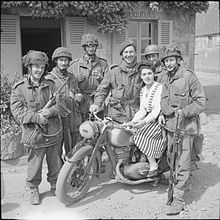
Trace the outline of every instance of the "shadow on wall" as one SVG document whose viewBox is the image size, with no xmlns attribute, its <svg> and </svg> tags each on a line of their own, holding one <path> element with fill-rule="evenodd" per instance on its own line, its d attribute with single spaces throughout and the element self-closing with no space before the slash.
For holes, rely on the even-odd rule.
<svg viewBox="0 0 220 220">
<path fill-rule="evenodd" d="M 205 112 L 207 115 L 214 114 L 220 114 L 220 85 L 211 85 L 207 86 L 203 86 L 205 92 L 206 100 L 206 105 Z"/>
</svg>

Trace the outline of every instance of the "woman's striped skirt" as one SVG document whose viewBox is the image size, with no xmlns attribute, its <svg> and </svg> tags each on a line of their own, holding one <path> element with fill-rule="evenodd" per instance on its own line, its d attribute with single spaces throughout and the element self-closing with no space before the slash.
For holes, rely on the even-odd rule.
<svg viewBox="0 0 220 220">
<path fill-rule="evenodd" d="M 162 133 L 162 129 L 159 125 L 157 121 L 152 121 L 139 130 L 137 132 L 134 136 L 134 141 L 136 145 L 139 149 L 143 153 L 147 156 L 155 158 L 160 158 L 162 155 L 166 147 L 166 140 Z"/>
</svg>

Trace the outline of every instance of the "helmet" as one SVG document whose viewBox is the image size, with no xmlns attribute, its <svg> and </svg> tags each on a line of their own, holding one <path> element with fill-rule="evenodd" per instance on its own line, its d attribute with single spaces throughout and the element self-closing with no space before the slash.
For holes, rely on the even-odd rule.
<svg viewBox="0 0 220 220">
<path fill-rule="evenodd" d="M 132 40 L 125 40 L 125 41 L 121 43 L 120 48 L 120 55 L 122 55 L 123 51 L 129 46 L 133 46 L 135 49 L 136 52 L 136 45 L 134 41 Z"/>
<path fill-rule="evenodd" d="M 160 49 L 158 45 L 152 44 L 150 45 L 148 45 L 145 49 L 145 53 L 144 51 L 145 57 L 148 55 L 153 54 L 157 53 L 155 54 L 159 53 L 158 54 L 160 53 Z"/>
<path fill-rule="evenodd" d="M 70 62 L 72 60 L 72 56 L 68 49 L 65 47 L 59 47 L 55 49 L 52 55 L 52 60 L 55 61 L 55 59 L 61 57 L 65 57 L 69 58 Z"/>
<path fill-rule="evenodd" d="M 161 60 L 163 63 L 164 59 L 167 59 L 165 58 L 169 57 L 173 56 L 178 57 L 182 60 L 183 59 L 181 53 L 181 49 L 179 45 L 178 45 L 174 42 L 168 45 L 168 46 L 164 48 Z"/>
<path fill-rule="evenodd" d="M 45 52 L 30 50 L 26 55 L 22 57 L 22 60 L 25 67 L 27 67 L 32 64 L 48 65 L 48 57 Z"/>
<path fill-rule="evenodd" d="M 82 36 L 81 45 L 81 46 L 92 45 L 94 45 L 98 46 L 99 42 L 98 44 L 98 40 L 97 37 L 93 34 L 87 33 L 89 34 L 85 34 Z"/>
</svg>

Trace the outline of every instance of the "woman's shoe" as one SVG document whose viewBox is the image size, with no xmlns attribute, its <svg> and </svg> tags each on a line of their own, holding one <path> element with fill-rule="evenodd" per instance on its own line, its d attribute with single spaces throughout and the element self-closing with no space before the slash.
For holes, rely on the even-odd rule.
<svg viewBox="0 0 220 220">
<path fill-rule="evenodd" d="M 156 169 L 152 170 L 151 169 L 147 175 L 148 178 L 152 177 L 157 175 L 158 171 L 157 167 Z"/>
</svg>

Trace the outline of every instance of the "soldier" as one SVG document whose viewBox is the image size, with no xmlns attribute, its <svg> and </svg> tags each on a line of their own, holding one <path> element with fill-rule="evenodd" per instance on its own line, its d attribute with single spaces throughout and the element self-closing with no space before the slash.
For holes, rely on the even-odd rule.
<svg viewBox="0 0 220 220">
<path fill-rule="evenodd" d="M 103 104 L 110 91 L 110 96 L 107 108 L 108 116 L 119 122 L 127 122 L 131 120 L 136 112 L 139 108 L 139 95 L 141 87 L 141 80 L 140 75 L 138 71 L 138 65 L 136 51 L 136 47 L 135 43 L 131 40 L 125 40 L 121 45 L 120 50 L 120 54 L 122 57 L 121 63 L 111 66 L 110 69 L 97 89 L 95 95 L 94 100 L 94 104 L 90 106 L 90 112 L 98 112 Z"/>
<path fill-rule="evenodd" d="M 43 109 L 55 91 L 55 82 L 45 78 L 46 70 L 48 63 L 48 57 L 44 52 L 36 51 L 29 51 L 23 58 L 24 67 L 28 68 L 28 75 L 24 78 L 16 83 L 15 84 L 12 89 L 10 105 L 11 105 L 11 111 L 16 121 L 21 124 L 22 132 L 22 136 L 21 143 L 24 143 L 28 148 L 28 166 L 26 183 L 30 190 L 31 205 L 35 205 L 40 204 L 39 190 L 37 186 L 41 183 L 42 177 L 42 165 L 44 156 L 46 155 L 46 159 L 48 166 L 48 174 L 47 181 L 50 182 L 51 188 L 51 194 L 55 196 L 56 183 L 59 172 L 61 168 L 61 161 L 58 152 L 58 148 L 60 147 L 62 134 L 62 125 L 58 115 L 58 107 L 57 103 L 46 109 Z"/>
<path fill-rule="evenodd" d="M 108 70 L 108 64 L 106 60 L 96 55 L 96 52 L 98 44 L 98 40 L 96 36 L 88 33 L 89 34 L 84 34 L 82 37 L 81 45 L 83 48 L 85 52 L 84 54 L 81 58 L 74 60 L 68 70 L 72 73 L 74 74 L 78 81 L 79 85 L 79 87 L 83 95 L 83 99 L 80 103 L 80 109 L 82 116 L 83 121 L 84 121 L 88 118 L 89 108 L 89 107 L 93 102 L 95 90 L 97 89 L 97 87 L 101 82 L 102 81 L 105 74 Z M 103 116 L 103 111 L 102 112 L 100 116 Z M 104 105 L 103 104 L 102 109 L 102 110 L 104 109 Z"/>
<path fill-rule="evenodd" d="M 68 83 L 66 85 L 62 90 L 61 93 L 63 97 L 64 101 L 63 105 L 65 106 L 61 109 L 68 111 L 62 111 L 62 122 L 64 130 L 63 142 L 64 142 L 65 155 L 67 155 L 73 147 L 77 143 L 82 139 L 79 132 L 79 126 L 82 122 L 82 120 L 79 107 L 79 103 L 82 99 L 82 95 L 78 86 L 78 83 L 74 75 L 70 73 L 67 69 L 71 60 L 72 60 L 72 56 L 68 49 L 64 47 L 59 47 L 54 50 L 52 56 L 52 60 L 57 64 L 46 78 L 54 80 L 58 89 L 64 81 L 69 77 Z M 60 149 L 60 157 L 62 154 L 62 149 Z"/>
<path fill-rule="evenodd" d="M 160 78 L 162 78 L 163 68 L 162 62 L 160 60 L 160 56 L 161 50 L 159 46 L 155 44 L 150 44 L 152 45 L 148 45 L 145 49 L 145 57 L 148 62 L 154 65 L 156 69 L 155 74 L 155 80 L 160 83 L 161 83 L 162 79 Z"/>
<path fill-rule="evenodd" d="M 164 64 L 166 71 L 163 80 L 163 84 L 161 102 L 161 114 L 158 120 L 160 124 L 164 124 L 167 132 L 168 144 L 168 157 L 170 158 L 170 154 L 174 141 L 174 132 L 175 132 L 177 116 L 181 119 L 181 127 L 186 133 L 183 134 L 181 149 L 178 153 L 178 159 L 176 167 L 179 167 L 176 170 L 173 192 L 173 199 L 167 213 L 168 215 L 179 214 L 184 207 L 184 201 L 183 196 L 189 182 L 191 158 L 191 153 L 193 145 L 193 141 L 196 136 L 200 132 L 199 115 L 205 108 L 205 97 L 203 89 L 196 75 L 190 70 L 180 64 L 182 57 L 180 49 L 174 42 L 173 44 L 168 45 L 161 60 Z"/>
</svg>

